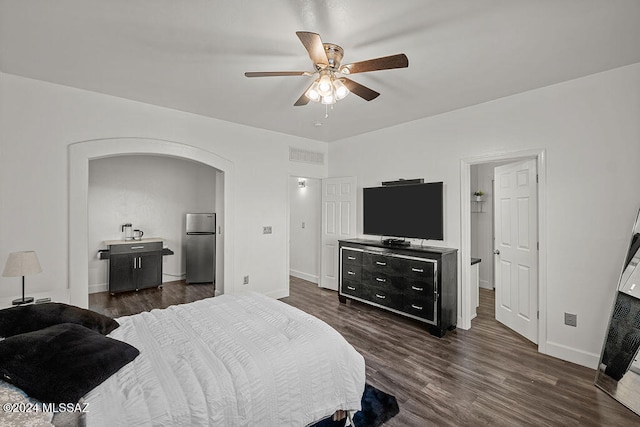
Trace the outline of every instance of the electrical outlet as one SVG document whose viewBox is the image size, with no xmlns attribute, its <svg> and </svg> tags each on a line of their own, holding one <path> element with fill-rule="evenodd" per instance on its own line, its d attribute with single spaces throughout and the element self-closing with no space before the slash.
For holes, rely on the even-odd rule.
<svg viewBox="0 0 640 427">
<path fill-rule="evenodd" d="M 565 325 L 576 327 L 577 325 L 577 314 L 574 314 L 565 312 L 564 315 L 564 321 Z"/>
<path fill-rule="evenodd" d="M 243 284 L 245 285 L 249 284 L 249 275 L 245 275 L 247 276 L 244 276 L 243 280 Z"/>
<path fill-rule="evenodd" d="M 272 226 L 263 226 L 263 234 L 272 234 Z"/>
<path fill-rule="evenodd" d="M 304 221 L 302 223 L 302 229 L 305 229 L 306 225 Z"/>
</svg>

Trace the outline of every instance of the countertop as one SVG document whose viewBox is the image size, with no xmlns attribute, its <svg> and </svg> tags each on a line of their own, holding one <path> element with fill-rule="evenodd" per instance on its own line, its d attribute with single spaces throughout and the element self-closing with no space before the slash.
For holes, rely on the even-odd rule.
<svg viewBox="0 0 640 427">
<path fill-rule="evenodd" d="M 104 241 L 104 244 L 108 246 L 116 245 L 129 244 L 151 243 L 154 242 L 163 242 L 164 240 L 163 238 L 159 237 L 150 237 L 148 238 L 143 238 L 139 240 L 112 240 Z"/>
</svg>

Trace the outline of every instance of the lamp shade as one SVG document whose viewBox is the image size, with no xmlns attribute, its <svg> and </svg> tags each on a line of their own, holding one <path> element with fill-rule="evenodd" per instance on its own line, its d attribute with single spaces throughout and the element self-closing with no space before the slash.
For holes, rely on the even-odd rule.
<svg viewBox="0 0 640 427">
<path fill-rule="evenodd" d="M 9 254 L 2 276 L 5 277 L 15 277 L 26 276 L 36 274 L 42 271 L 38 258 L 35 251 L 23 251 L 21 252 L 14 252 Z"/>
</svg>

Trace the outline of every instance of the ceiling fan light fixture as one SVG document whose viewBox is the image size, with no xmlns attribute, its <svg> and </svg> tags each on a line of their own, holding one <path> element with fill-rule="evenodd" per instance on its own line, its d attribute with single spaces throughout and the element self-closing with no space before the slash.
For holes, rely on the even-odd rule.
<svg viewBox="0 0 640 427">
<path fill-rule="evenodd" d="M 336 100 L 341 100 L 345 98 L 349 93 L 349 92 L 348 88 L 344 85 L 342 81 L 338 79 L 334 79 L 333 83 L 335 96 Z"/>
<path fill-rule="evenodd" d="M 318 91 L 318 83 L 316 80 L 307 91 L 305 94 L 309 99 L 317 103 L 320 99 L 320 94 Z"/>
<path fill-rule="evenodd" d="M 327 105 L 333 104 L 337 101 L 336 100 L 332 93 L 330 93 L 327 95 L 322 96 L 321 103 Z"/>
<path fill-rule="evenodd" d="M 318 90 L 319 94 L 323 96 L 323 97 L 328 95 L 331 94 L 333 89 L 331 76 L 327 73 L 323 73 L 317 81 L 318 85 Z"/>
</svg>

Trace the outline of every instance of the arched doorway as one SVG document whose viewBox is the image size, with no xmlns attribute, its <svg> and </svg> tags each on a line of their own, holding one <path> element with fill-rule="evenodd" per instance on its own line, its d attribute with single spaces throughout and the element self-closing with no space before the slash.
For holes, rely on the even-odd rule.
<svg viewBox="0 0 640 427">
<path fill-rule="evenodd" d="M 168 156 L 187 159 L 205 164 L 221 171 L 223 175 L 224 206 L 219 223 L 223 225 L 222 243 L 224 254 L 223 281 L 225 293 L 233 293 L 233 210 L 233 163 L 209 151 L 193 146 L 170 141 L 144 138 L 111 138 L 85 141 L 69 145 L 69 233 L 68 237 L 69 249 L 69 293 L 70 303 L 82 307 L 88 307 L 88 220 L 87 216 L 89 169 L 89 160 L 114 156 L 141 154 Z"/>
</svg>

